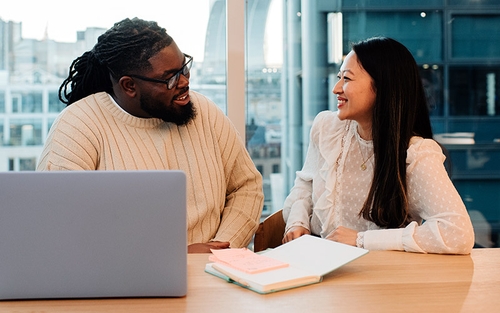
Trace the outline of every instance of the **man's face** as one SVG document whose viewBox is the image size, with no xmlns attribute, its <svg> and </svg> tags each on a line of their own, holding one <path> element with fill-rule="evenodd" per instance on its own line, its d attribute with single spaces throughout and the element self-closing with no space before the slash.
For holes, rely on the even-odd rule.
<svg viewBox="0 0 500 313">
<path fill-rule="evenodd" d="M 158 53 L 149 59 L 153 69 L 142 74 L 142 76 L 158 80 L 167 81 L 178 74 L 178 79 L 171 89 L 166 88 L 168 84 L 143 80 L 138 78 L 134 78 L 140 88 L 140 108 L 147 116 L 157 118 L 180 125 L 185 125 L 195 117 L 196 113 L 189 95 L 189 72 L 185 75 L 182 73 L 188 59 L 178 48 L 174 41 L 170 46 L 166 47 Z"/>
</svg>

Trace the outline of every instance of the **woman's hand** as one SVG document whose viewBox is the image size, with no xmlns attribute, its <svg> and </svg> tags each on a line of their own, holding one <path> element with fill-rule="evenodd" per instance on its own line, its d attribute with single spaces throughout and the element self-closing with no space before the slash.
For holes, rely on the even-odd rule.
<svg viewBox="0 0 500 313">
<path fill-rule="evenodd" d="M 326 239 L 354 246 L 356 246 L 357 235 L 358 233 L 357 231 L 352 229 L 341 226 L 339 226 L 326 237 Z"/>
<path fill-rule="evenodd" d="M 303 235 L 310 234 L 310 231 L 307 229 L 301 226 L 294 226 L 289 229 L 289 230 L 284 236 L 282 242 L 285 243 L 298 238 Z"/>
</svg>

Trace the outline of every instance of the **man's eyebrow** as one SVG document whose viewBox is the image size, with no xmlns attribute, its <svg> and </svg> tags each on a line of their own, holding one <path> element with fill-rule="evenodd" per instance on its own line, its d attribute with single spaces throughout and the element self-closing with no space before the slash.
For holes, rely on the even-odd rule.
<svg viewBox="0 0 500 313">
<path fill-rule="evenodd" d="M 172 70 L 168 70 L 164 71 L 162 75 L 160 76 L 163 78 L 167 78 L 167 77 L 172 75 L 173 74 L 177 73 L 180 69 L 170 69 Z"/>
<path fill-rule="evenodd" d="M 178 72 L 183 68 L 186 63 L 187 58 L 185 56 L 181 67 L 177 69 L 173 69 L 167 70 L 163 72 L 162 77 L 166 77 L 170 75 L 170 74 L 174 74 Z"/>
</svg>

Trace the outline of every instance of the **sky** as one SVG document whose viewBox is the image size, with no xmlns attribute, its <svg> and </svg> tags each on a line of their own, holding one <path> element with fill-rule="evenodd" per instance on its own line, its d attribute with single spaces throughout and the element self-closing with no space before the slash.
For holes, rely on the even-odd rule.
<svg viewBox="0 0 500 313">
<path fill-rule="evenodd" d="M 166 29 L 182 50 L 192 55 L 197 59 L 203 59 L 203 53 L 205 34 L 209 16 L 209 0 L 184 0 L 180 1 L 168 0 L 144 0 L 136 1 L 124 0 L 120 1 L 112 0 L 85 0 L 81 1 L 61 0 L 14 0 L 2 5 L 0 16 L 4 21 L 22 22 L 22 38 L 42 39 L 47 30 L 49 39 L 64 42 L 76 42 L 76 31 L 82 31 L 89 27 L 101 27 L 107 29 L 111 27 L 114 23 L 126 18 L 138 17 L 147 20 L 153 20 Z"/>
<path fill-rule="evenodd" d="M 141 0 L 137 1 L 123 0 L 85 0 L 81 1 L 61 0 L 14 0 L 2 5 L 0 12 L 0 18 L 5 21 L 22 22 L 22 37 L 41 40 L 47 31 L 49 39 L 62 42 L 76 42 L 76 31 L 83 31 L 88 27 L 101 27 L 107 29 L 111 27 L 114 23 L 126 18 L 138 17 L 147 20 L 154 20 L 161 26 L 167 29 L 168 33 L 173 37 L 180 49 L 193 56 L 195 60 L 203 60 L 205 36 L 209 16 L 210 0 Z M 277 36 L 281 36 L 281 27 L 273 27 L 276 31 L 268 34 L 269 44 L 280 45 L 276 47 L 270 47 L 269 51 L 281 51 L 280 41 Z M 273 63 L 280 62 L 280 54 L 268 56 L 269 62 Z M 282 1 L 272 1 L 271 10 L 282 10 L 275 4 Z M 276 17 L 276 13 L 269 14 Z M 275 22 L 281 23 L 281 19 Z"/>
</svg>

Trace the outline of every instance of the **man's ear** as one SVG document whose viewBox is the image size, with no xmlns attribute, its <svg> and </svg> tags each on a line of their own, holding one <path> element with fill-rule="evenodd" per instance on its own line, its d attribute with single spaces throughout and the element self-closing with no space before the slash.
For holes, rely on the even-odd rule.
<svg viewBox="0 0 500 313">
<path fill-rule="evenodd" d="M 132 98 L 136 97 L 138 92 L 137 90 L 137 86 L 135 82 L 131 77 L 127 76 L 122 76 L 118 82 L 119 87 L 122 89 L 125 94 Z"/>
</svg>

